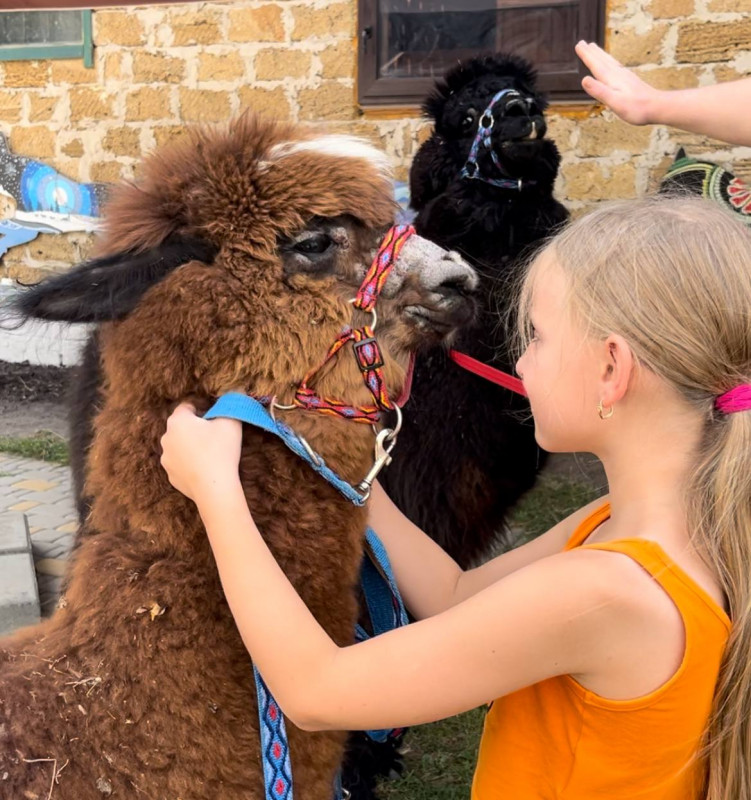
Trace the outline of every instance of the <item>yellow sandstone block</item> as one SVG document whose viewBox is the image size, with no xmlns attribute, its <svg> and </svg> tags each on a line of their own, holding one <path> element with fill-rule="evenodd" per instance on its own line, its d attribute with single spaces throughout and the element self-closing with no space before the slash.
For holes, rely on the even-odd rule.
<svg viewBox="0 0 751 800">
<path fill-rule="evenodd" d="M 331 81 L 322 84 L 319 88 L 301 90 L 298 97 L 300 120 L 350 119 L 355 118 L 357 109 L 353 87 Z"/>
<path fill-rule="evenodd" d="M 298 50 L 291 50 L 286 49 L 268 49 L 260 51 L 256 56 L 254 63 L 257 80 L 282 80 L 288 78 L 301 78 L 311 74 L 312 56 L 309 52 Z"/>
<path fill-rule="evenodd" d="M 254 8 L 231 9 L 229 13 L 229 28 L 228 37 L 229 41 L 248 42 L 284 42 L 285 34 L 281 8 L 276 5 L 269 4 Z"/>
<path fill-rule="evenodd" d="M 135 83 L 151 84 L 156 83 L 179 83 L 185 79 L 186 64 L 184 59 L 161 54 L 142 52 L 133 52 L 133 78 Z"/>
<path fill-rule="evenodd" d="M 185 13 L 173 13 L 166 22 L 172 27 L 174 45 L 178 46 L 215 43 L 221 41 L 220 23 L 221 17 L 219 11 L 208 6 L 198 8 L 198 10 Z"/>
<path fill-rule="evenodd" d="M 45 87 L 49 82 L 50 62 L 44 61 L 9 61 L 4 63 L 4 76 L 3 85 L 8 88 L 38 88 Z"/>
<path fill-rule="evenodd" d="M 16 123 L 20 121 L 22 108 L 22 93 L 16 92 L 4 91 L 0 90 L 0 121 L 8 123 Z"/>
<path fill-rule="evenodd" d="M 293 7 L 294 21 L 292 36 L 292 40 L 297 41 L 320 37 L 341 36 L 353 37 L 355 32 L 355 3 L 339 3 L 321 8 L 312 8 L 308 5 L 301 5 Z"/>
<path fill-rule="evenodd" d="M 179 93 L 180 99 L 180 116 L 185 121 L 202 121 L 217 122 L 226 120 L 230 114 L 230 96 L 228 92 L 222 91 L 196 90 L 180 87 Z"/>
<path fill-rule="evenodd" d="M 52 158 L 55 154 L 55 135 L 47 126 L 32 126 L 30 127 L 14 127 L 10 134 L 10 148 L 13 153 L 42 160 Z"/>
<path fill-rule="evenodd" d="M 237 52 L 217 54 L 207 53 L 199 53 L 198 60 L 198 81 L 217 80 L 237 80 L 243 77 L 245 73 L 245 65 L 241 56 Z"/>
<path fill-rule="evenodd" d="M 290 119 L 292 115 L 292 110 L 283 89 L 279 86 L 271 90 L 252 87 L 241 87 L 238 93 L 241 108 L 249 108 L 256 112 L 271 118 L 286 120 Z"/>
<path fill-rule="evenodd" d="M 727 22 L 688 22 L 680 23 L 676 48 L 676 58 L 677 62 L 700 63 L 732 60 L 739 51 L 751 49 L 751 19 L 747 18 L 739 21 Z"/>
<path fill-rule="evenodd" d="M 94 28 L 94 46 L 109 45 L 116 45 L 133 47 L 145 44 L 145 32 L 143 24 L 136 13 L 132 11 L 100 10 L 93 14 Z"/>
</svg>

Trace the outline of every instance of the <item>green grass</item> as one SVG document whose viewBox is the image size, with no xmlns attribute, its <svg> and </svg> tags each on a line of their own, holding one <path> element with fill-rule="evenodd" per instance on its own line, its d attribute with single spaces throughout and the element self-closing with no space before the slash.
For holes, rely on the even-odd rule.
<svg viewBox="0 0 751 800">
<path fill-rule="evenodd" d="M 382 783 L 378 795 L 385 800 L 469 800 L 485 709 L 477 709 L 447 720 L 411 729 L 406 736 L 405 773 L 401 779 Z M 517 506 L 510 521 L 512 528 L 521 529 L 520 543 L 544 532 L 566 516 L 602 494 L 586 483 L 554 475 L 541 477 L 536 485 Z"/>
<path fill-rule="evenodd" d="M 401 779 L 383 782 L 379 789 L 379 797 L 383 800 L 468 800 L 485 712 L 483 707 L 440 722 L 411 729 L 406 737 L 405 771 Z"/>
<path fill-rule="evenodd" d="M 524 535 L 522 541 L 526 541 L 543 533 L 567 516 L 598 497 L 602 493 L 587 483 L 553 475 L 543 475 L 532 490 L 525 495 L 516 507 L 510 521 L 512 527 L 521 529 Z"/>
<path fill-rule="evenodd" d="M 26 437 L 0 436 L 0 452 L 9 453 L 27 458 L 53 462 L 65 465 L 69 463 L 69 453 L 67 441 L 61 436 L 50 431 L 40 431 L 31 436 Z"/>
</svg>

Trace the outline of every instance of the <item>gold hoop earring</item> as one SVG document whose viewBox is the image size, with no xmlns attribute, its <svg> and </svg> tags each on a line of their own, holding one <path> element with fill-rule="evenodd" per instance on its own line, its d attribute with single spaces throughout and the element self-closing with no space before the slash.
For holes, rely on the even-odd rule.
<svg viewBox="0 0 751 800">
<path fill-rule="evenodd" d="M 611 406 L 607 412 L 604 410 L 602 401 L 600 401 L 597 406 L 598 414 L 600 419 L 604 420 L 608 419 L 612 417 L 614 413 L 614 406 Z"/>
</svg>

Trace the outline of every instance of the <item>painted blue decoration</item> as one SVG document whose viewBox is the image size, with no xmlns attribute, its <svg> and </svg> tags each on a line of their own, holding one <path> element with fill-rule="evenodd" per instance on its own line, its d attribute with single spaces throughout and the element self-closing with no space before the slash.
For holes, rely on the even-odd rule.
<svg viewBox="0 0 751 800">
<path fill-rule="evenodd" d="M 97 217 L 100 212 L 96 188 L 94 184 L 79 184 L 67 178 L 48 165 L 32 160 L 23 170 L 20 181 L 20 202 L 19 206 L 22 210 L 32 212 L 45 211 L 64 214 L 72 214 L 91 217 Z"/>
<path fill-rule="evenodd" d="M 94 231 L 97 227 L 97 219 L 108 189 L 108 184 L 88 183 L 78 183 L 62 175 L 52 167 L 28 157 L 16 155 L 10 151 L 6 137 L 0 132 L 0 194 L 10 201 L 11 212 L 5 211 L 6 219 L 0 219 L 0 258 L 11 248 L 30 242 L 40 233 L 56 233 L 78 231 Z"/>
<path fill-rule="evenodd" d="M 4 256 L 10 248 L 29 243 L 35 239 L 41 231 L 35 228 L 20 225 L 10 220 L 0 220 L 0 257 Z"/>
</svg>

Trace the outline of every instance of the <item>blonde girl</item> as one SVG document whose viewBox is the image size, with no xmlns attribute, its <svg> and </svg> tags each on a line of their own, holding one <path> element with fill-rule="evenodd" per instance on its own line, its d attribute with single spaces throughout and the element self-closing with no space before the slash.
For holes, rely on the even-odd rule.
<svg viewBox="0 0 751 800">
<path fill-rule="evenodd" d="M 700 800 L 751 800 L 751 236 L 729 213 L 701 199 L 654 199 L 603 206 L 565 228 L 531 264 L 521 297 L 521 321 L 530 338 L 517 366 L 530 398 L 539 443 L 550 451 L 589 451 L 603 460 L 611 496 L 575 513 L 540 538 L 465 572 L 376 490 L 370 505 L 371 522 L 385 541 L 405 601 L 418 622 L 363 643 L 339 648 L 318 625 L 276 564 L 253 521 L 238 480 L 240 423 L 202 420 L 186 405 L 175 410 L 163 441 L 163 462 L 173 484 L 196 502 L 206 526 L 228 601 L 248 650 L 290 721 L 305 729 L 367 729 L 427 723 L 493 701 L 486 720 L 472 792 L 474 800 Z"/>
</svg>

